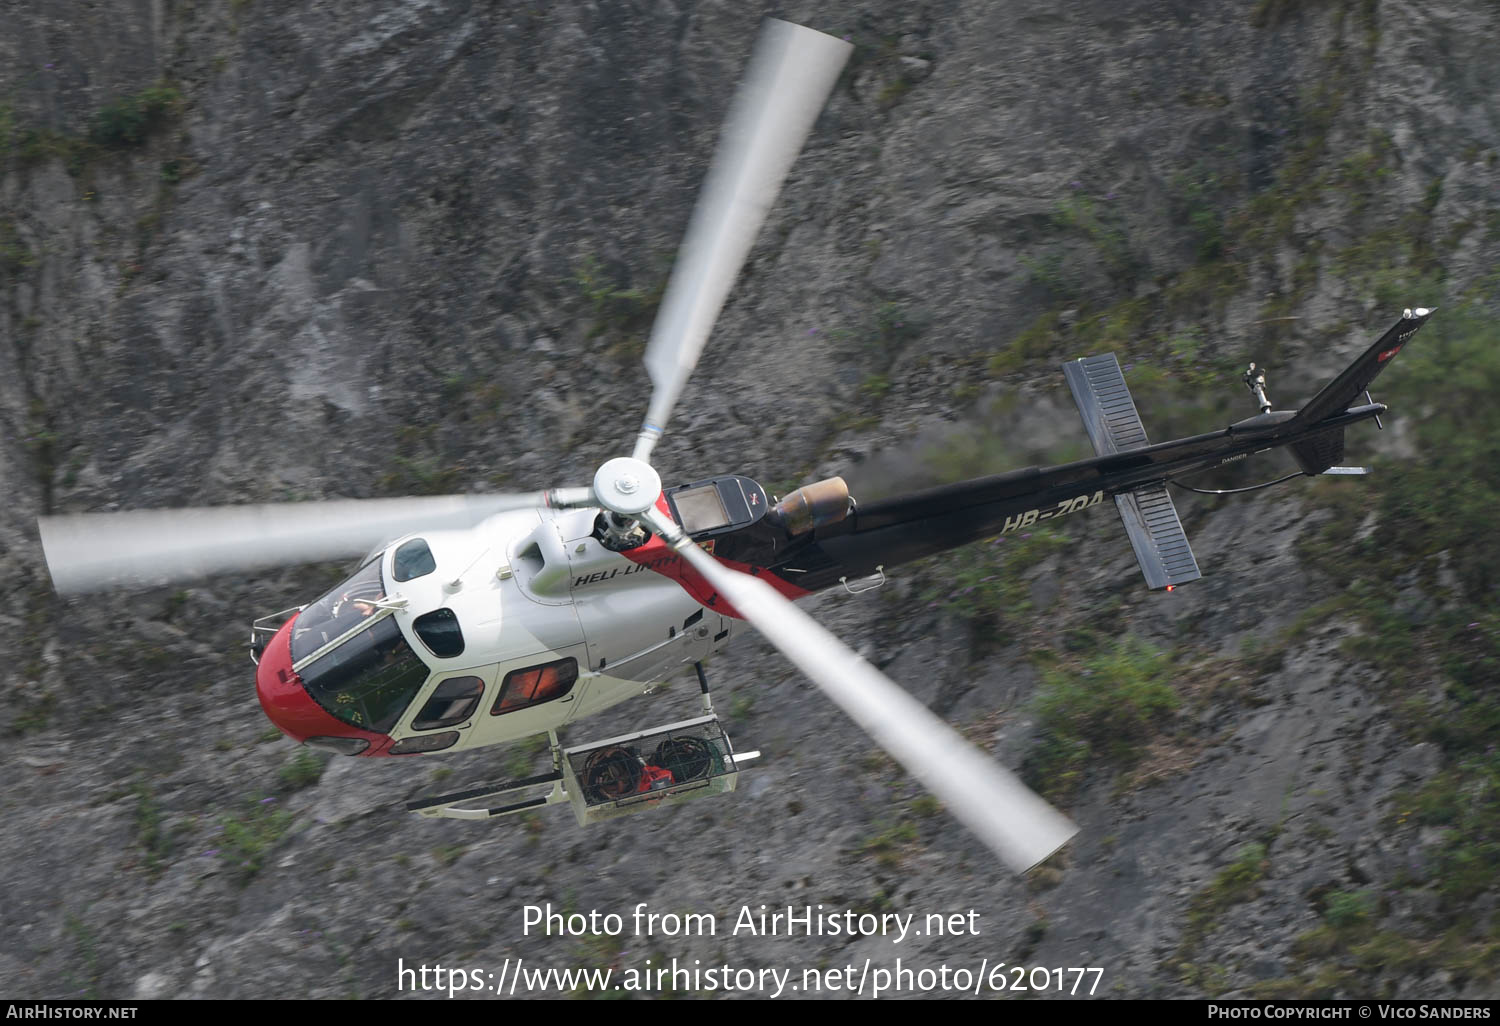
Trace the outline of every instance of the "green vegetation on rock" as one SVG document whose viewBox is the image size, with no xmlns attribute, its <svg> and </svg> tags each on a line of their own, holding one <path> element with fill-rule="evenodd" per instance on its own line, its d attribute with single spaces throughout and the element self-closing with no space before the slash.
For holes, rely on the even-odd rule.
<svg viewBox="0 0 1500 1026">
<path fill-rule="evenodd" d="M 1026 766 L 1027 777 L 1048 796 L 1061 801 L 1076 792 L 1095 763 L 1105 763 L 1121 769 L 1133 765 L 1143 746 L 1162 730 L 1162 724 L 1177 708 L 1180 702 L 1172 686 L 1173 664 L 1171 655 L 1131 634 L 1079 663 L 1069 661 L 1046 670 L 1035 702 L 1040 738 Z"/>
</svg>

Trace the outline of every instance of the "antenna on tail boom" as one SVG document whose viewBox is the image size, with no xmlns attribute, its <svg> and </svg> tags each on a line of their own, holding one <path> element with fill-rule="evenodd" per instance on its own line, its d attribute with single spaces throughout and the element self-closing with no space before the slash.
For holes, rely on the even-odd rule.
<svg viewBox="0 0 1500 1026">
<path fill-rule="evenodd" d="M 1273 404 L 1266 393 L 1266 374 L 1263 368 L 1258 369 L 1255 363 L 1251 362 L 1243 376 L 1243 380 L 1246 386 L 1252 393 L 1262 414 L 1270 412 Z"/>
</svg>

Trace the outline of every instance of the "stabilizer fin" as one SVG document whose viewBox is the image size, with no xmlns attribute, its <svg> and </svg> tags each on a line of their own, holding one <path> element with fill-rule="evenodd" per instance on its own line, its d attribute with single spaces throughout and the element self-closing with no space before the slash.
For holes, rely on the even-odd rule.
<svg viewBox="0 0 1500 1026">
<path fill-rule="evenodd" d="M 1295 443 L 1289 447 L 1297 463 L 1305 475 L 1313 476 L 1326 472 L 1337 464 L 1344 456 L 1344 430 L 1341 428 L 1333 431 L 1326 431 Z"/>
<path fill-rule="evenodd" d="M 1114 497 L 1139 563 L 1150 589 L 1161 589 L 1196 580 L 1202 577 L 1174 504 L 1164 484 L 1152 484 Z M 1097 456 L 1106 456 L 1146 447 L 1149 440 L 1114 354 L 1103 354 L 1064 363 L 1063 369 Z"/>
<path fill-rule="evenodd" d="M 1150 589 L 1157 590 L 1197 580 L 1202 576 L 1171 498 L 1164 484 L 1156 484 L 1114 497 L 1139 563 Z"/>
<path fill-rule="evenodd" d="M 1145 447 L 1148 443 L 1144 427 L 1124 379 L 1117 360 L 1113 354 L 1103 354 L 1068 362 L 1063 365 L 1065 375 L 1097 455 L 1103 456 Z"/>
</svg>

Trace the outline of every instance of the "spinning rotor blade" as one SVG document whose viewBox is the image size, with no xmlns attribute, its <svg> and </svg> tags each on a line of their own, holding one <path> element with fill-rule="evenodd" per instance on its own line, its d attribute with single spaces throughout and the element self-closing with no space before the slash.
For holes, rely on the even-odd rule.
<svg viewBox="0 0 1500 1026">
<path fill-rule="evenodd" d="M 62 594 L 158 585 L 220 572 L 243 571 L 364 555 L 377 545 L 411 531 L 471 526 L 495 512 L 589 502 L 591 489 L 566 489 L 548 492 L 333 501 L 58 516 L 39 518 L 42 544 L 55 587 Z"/>
<path fill-rule="evenodd" d="M 644 360 L 655 390 L 632 456 L 647 463 L 684 385 L 695 366 L 714 323 L 793 160 L 799 152 L 853 48 L 851 44 L 813 30 L 768 19 L 721 135 L 717 155 L 704 185 L 654 325 Z"/>
<path fill-rule="evenodd" d="M 941 801 L 1015 872 L 1024 872 L 1059 849 L 1077 830 L 1076 826 L 820 625 L 762 580 L 727 568 L 703 551 L 662 513 L 654 509 L 644 518 L 685 557 L 738 611 Z"/>
</svg>

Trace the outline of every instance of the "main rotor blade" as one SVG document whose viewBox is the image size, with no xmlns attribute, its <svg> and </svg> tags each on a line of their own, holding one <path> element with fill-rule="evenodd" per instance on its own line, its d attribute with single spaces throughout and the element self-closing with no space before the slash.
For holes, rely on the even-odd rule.
<svg viewBox="0 0 1500 1026">
<path fill-rule="evenodd" d="M 38 519 L 43 548 L 56 589 L 62 594 L 159 585 L 222 572 L 243 571 L 364 555 L 376 546 L 412 531 L 470 526 L 497 512 L 587 501 L 590 489 L 567 489 L 547 492 L 334 501 L 53 516 Z"/>
<path fill-rule="evenodd" d="M 1056 851 L 1077 831 L 1077 827 L 912 697 L 764 581 L 727 568 L 699 548 L 657 510 L 646 519 L 749 621 L 905 768 L 948 806 L 949 810 L 1016 872 L 1026 871 Z"/>
<path fill-rule="evenodd" d="M 853 48 L 851 44 L 816 31 L 777 20 L 767 20 L 721 135 L 718 151 L 688 229 L 652 331 L 644 361 L 655 390 L 633 454 L 636 459 L 647 461 L 699 356 L 720 310 L 792 163 L 811 130 Z"/>
</svg>

